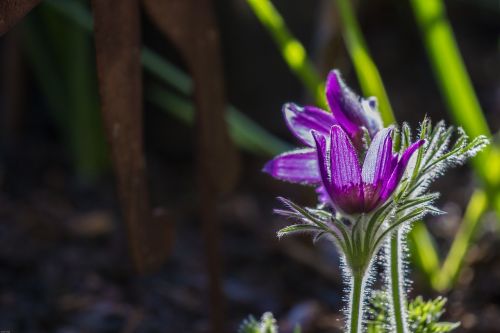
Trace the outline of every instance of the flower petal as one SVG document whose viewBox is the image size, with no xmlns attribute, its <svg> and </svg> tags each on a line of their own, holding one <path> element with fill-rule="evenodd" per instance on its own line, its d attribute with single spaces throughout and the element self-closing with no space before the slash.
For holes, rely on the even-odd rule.
<svg viewBox="0 0 500 333">
<path fill-rule="evenodd" d="M 362 99 L 361 103 L 363 110 L 363 116 L 360 124 L 366 127 L 371 137 L 373 137 L 377 132 L 383 128 L 383 123 L 380 114 L 378 110 L 378 103 L 376 97 L 370 97 L 367 99 Z"/>
<path fill-rule="evenodd" d="M 333 148 L 326 138 L 320 134 L 314 131 L 312 133 L 316 143 L 316 148 L 318 156 L 318 163 L 323 185 L 317 189 L 320 201 L 324 203 L 331 203 L 334 207 L 347 213 L 351 213 L 358 212 L 362 209 L 363 201 L 362 195 L 359 190 L 359 181 L 357 186 L 352 183 L 347 183 L 347 185 L 342 187 L 336 187 L 332 182 L 332 173 L 331 171 L 332 165 L 328 154 L 334 153 Z M 340 127 L 334 125 L 342 132 L 345 138 L 349 140 L 347 136 Z"/>
<path fill-rule="evenodd" d="M 327 100 L 333 115 L 339 123 L 347 132 L 351 138 L 355 138 L 361 127 L 367 128 L 370 135 L 372 137 L 383 128 L 382 120 L 378 111 L 377 101 L 375 97 L 371 97 L 367 99 L 362 99 L 351 90 L 344 82 L 338 70 L 334 70 L 329 73 L 326 85 L 326 94 Z"/>
<path fill-rule="evenodd" d="M 363 211 L 364 202 L 363 197 L 363 188 L 361 182 L 361 168 L 358 161 L 356 151 L 349 138 L 342 128 L 338 125 L 334 125 L 331 130 L 330 143 L 330 163 L 329 167 L 330 171 L 331 184 L 330 188 L 326 187 L 329 193 L 333 204 L 336 208 L 348 213 L 355 213 Z"/>
<path fill-rule="evenodd" d="M 364 190 L 365 209 L 370 210 L 377 206 L 379 202 L 380 195 L 385 185 L 389 179 L 394 166 L 393 165 L 393 156 L 392 151 L 393 147 L 392 136 L 393 128 L 385 128 L 376 134 L 366 154 L 362 169 L 362 179 L 365 191 Z"/>
<path fill-rule="evenodd" d="M 318 169 L 317 154 L 314 149 L 306 148 L 284 153 L 275 157 L 264 166 L 263 171 L 278 179 L 295 183 L 309 184 L 312 185 L 322 183 Z"/>
<path fill-rule="evenodd" d="M 339 71 L 333 70 L 328 74 L 326 85 L 326 97 L 331 111 L 333 115 L 338 122 L 351 137 L 355 136 L 359 129 L 359 127 L 348 114 L 354 110 L 361 107 L 357 96 L 347 87 L 342 79 Z"/>
<path fill-rule="evenodd" d="M 385 201 L 394 191 L 403 177 L 405 171 L 410 159 L 416 150 L 420 148 L 426 141 L 422 139 L 414 143 L 407 148 L 402 155 L 400 160 L 399 160 L 391 174 L 390 178 L 389 178 L 381 196 L 381 201 Z"/>
<path fill-rule="evenodd" d="M 347 186 L 357 185 L 361 185 L 361 169 L 356 151 L 349 138 L 341 127 L 337 125 L 331 127 L 330 140 L 331 144 L 330 155 L 330 159 L 331 181 L 332 185 L 340 189 Z"/>
<path fill-rule="evenodd" d="M 315 141 L 317 158 L 318 168 L 323 185 L 328 193 L 331 186 L 330 174 L 330 167 L 328 159 L 328 150 L 326 137 L 322 135 L 315 131 L 311 131 L 313 137 Z"/>
<path fill-rule="evenodd" d="M 370 145 L 365 157 L 362 169 L 362 179 L 364 183 L 376 184 L 385 178 L 387 180 L 390 176 L 392 171 L 391 166 L 393 158 L 392 149 L 392 128 L 385 128 L 377 133 Z"/>
<path fill-rule="evenodd" d="M 318 201 L 322 204 L 330 204 L 331 202 L 330 196 L 329 195 L 325 187 L 326 186 L 321 186 L 317 188 L 316 189 L 316 193 L 318 197 Z"/>
<path fill-rule="evenodd" d="M 311 147 L 314 147 L 314 140 L 311 134 L 311 129 L 325 136 L 328 136 L 331 126 L 337 123 L 332 114 L 319 108 L 308 106 L 301 107 L 292 103 L 288 103 L 283 106 L 282 110 L 286 122 L 291 132 L 303 143 Z"/>
</svg>

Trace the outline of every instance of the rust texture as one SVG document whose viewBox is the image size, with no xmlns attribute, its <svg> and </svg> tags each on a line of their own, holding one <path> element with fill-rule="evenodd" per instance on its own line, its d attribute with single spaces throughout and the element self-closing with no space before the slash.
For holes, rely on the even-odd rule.
<svg viewBox="0 0 500 333">
<path fill-rule="evenodd" d="M 8 31 L 19 21 L 32 9 L 41 1 L 39 0 L 0 0 L 0 36 L 4 34 Z"/>
<path fill-rule="evenodd" d="M 219 250 L 220 230 L 216 214 L 217 194 L 229 191 L 236 182 L 238 167 L 236 150 L 230 141 L 224 117 L 224 112 L 226 104 L 220 50 L 219 34 L 217 29 L 211 0 L 143 0 L 147 13 L 162 32 L 172 40 L 183 56 L 194 80 L 197 111 L 196 116 L 198 170 L 200 201 L 200 214 L 205 247 L 207 268 L 210 282 L 211 316 L 212 332 L 223 333 L 223 298 L 221 288 L 221 266 Z"/>
<path fill-rule="evenodd" d="M 95 39 L 99 88 L 103 120 L 109 143 L 116 176 L 119 197 L 127 229 L 132 258 L 137 269 L 143 273 L 156 269 L 163 263 L 170 250 L 171 238 L 171 225 L 164 216 L 154 216 L 150 207 L 143 149 L 142 94 L 142 75 L 140 61 L 140 13 L 138 0 L 117 1 L 113 0 L 92 0 L 95 23 Z"/>
</svg>

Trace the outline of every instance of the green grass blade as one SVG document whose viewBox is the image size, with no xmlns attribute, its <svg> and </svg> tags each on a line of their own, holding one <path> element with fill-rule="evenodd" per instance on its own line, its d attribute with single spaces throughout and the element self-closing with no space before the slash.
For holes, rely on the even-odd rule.
<svg viewBox="0 0 500 333">
<path fill-rule="evenodd" d="M 433 287 L 437 290 L 442 291 L 449 289 L 457 278 L 469 247 L 477 231 L 479 224 L 481 218 L 488 208 L 488 198 L 485 192 L 481 190 L 476 190 L 473 194 L 470 200 L 458 231 L 447 256 L 440 271 L 433 277 L 432 282 Z"/>
<path fill-rule="evenodd" d="M 230 133 L 232 138 L 238 146 L 247 151 L 259 155 L 272 156 L 288 150 L 293 149 L 290 145 L 270 134 L 252 120 L 231 106 L 229 106 L 226 115 Z M 190 100 L 168 91 L 159 85 L 152 84 L 147 87 L 146 94 L 146 98 L 157 106 L 162 110 L 169 113 L 186 124 L 191 125 L 194 121 L 194 107 Z"/>
<path fill-rule="evenodd" d="M 332 0 L 336 2 L 340 16 L 343 35 L 346 46 L 353 64 L 362 89 L 365 96 L 377 96 L 379 103 L 379 108 L 385 125 L 394 124 L 396 120 L 380 75 L 376 66 L 370 55 L 364 39 L 358 22 L 355 15 L 351 0 Z"/>
<path fill-rule="evenodd" d="M 444 3 L 440 0 L 410 0 L 434 73 L 449 110 L 456 123 L 463 127 L 469 136 L 474 137 L 481 135 L 492 136 L 476 96 L 455 40 L 452 29 L 446 15 Z M 479 154 L 473 161 L 474 167 L 479 176 L 490 186 L 498 184 L 500 175 L 497 171 L 500 165 L 497 149 L 492 147 Z"/>
<path fill-rule="evenodd" d="M 291 69 L 301 81 L 308 90 L 311 95 L 315 98 L 318 105 L 325 106 L 324 87 L 323 83 L 314 66 L 307 56 L 306 51 L 302 44 L 291 34 L 285 22 L 270 0 L 246 0 L 263 26 L 268 30 L 279 49 L 285 61 Z"/>
<path fill-rule="evenodd" d="M 30 15 L 22 22 L 20 27 L 22 39 L 22 46 L 24 53 L 27 57 L 30 66 L 34 73 L 35 79 L 47 101 L 48 106 L 58 125 L 62 128 L 64 123 L 59 121 L 64 118 L 65 111 L 68 104 L 67 97 L 65 93 L 63 80 L 57 69 L 57 63 L 51 55 L 48 46 L 44 41 L 45 37 L 42 30 L 39 29 L 36 18 Z"/>
<path fill-rule="evenodd" d="M 164 60 L 161 56 L 144 46 L 141 52 L 141 60 L 145 70 L 155 75 L 160 79 L 171 86 L 184 95 L 191 95 L 193 92 L 193 83 L 190 76 L 173 65 L 169 62 Z"/>
<path fill-rule="evenodd" d="M 412 230 L 409 235 L 411 254 L 414 261 L 422 273 L 424 273 L 429 283 L 432 281 L 432 277 L 438 272 L 440 263 L 436 247 L 433 238 L 422 221 L 414 223 Z"/>
<path fill-rule="evenodd" d="M 73 21 L 84 30 L 89 31 L 93 30 L 93 19 L 90 13 L 84 5 L 80 2 L 76 0 L 72 0 L 68 1 L 64 0 L 45 0 L 44 3 L 48 5 Z"/>
</svg>

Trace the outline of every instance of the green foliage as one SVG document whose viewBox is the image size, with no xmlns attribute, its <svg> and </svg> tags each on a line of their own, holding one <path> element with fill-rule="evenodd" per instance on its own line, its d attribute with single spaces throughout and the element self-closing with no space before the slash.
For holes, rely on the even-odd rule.
<svg viewBox="0 0 500 333">
<path fill-rule="evenodd" d="M 409 326 L 412 333 L 444 333 L 452 331 L 460 325 L 459 323 L 443 322 L 438 321 L 445 312 L 444 307 L 447 301 L 446 298 L 438 297 L 433 300 L 425 301 L 419 296 L 412 301 L 407 305 Z M 370 302 L 369 313 L 369 319 L 367 325 L 367 333 L 392 333 L 389 319 L 388 298 L 384 292 L 375 292 Z"/>
<path fill-rule="evenodd" d="M 283 58 L 289 67 L 301 81 L 308 90 L 312 97 L 316 99 L 318 105 L 322 106 L 326 105 L 324 98 L 324 87 L 320 78 L 313 64 L 307 56 L 306 51 L 302 44 L 291 34 L 283 18 L 273 5 L 270 0 L 246 0 L 253 11 L 264 27 L 268 30 L 276 44 L 280 50 Z"/>
<path fill-rule="evenodd" d="M 24 20 L 21 26 L 21 31 L 23 51 L 34 74 L 41 91 L 45 97 L 52 116 L 60 131 L 71 155 L 76 173 L 82 181 L 91 182 L 98 178 L 108 166 L 107 153 L 99 109 L 95 69 L 93 61 L 92 41 L 84 28 L 69 21 L 66 16 L 50 7 L 42 5 Z M 75 1 L 74 5 L 81 5 L 81 1 Z"/>
<path fill-rule="evenodd" d="M 483 135 L 491 137 L 491 133 L 478 101 L 455 39 L 452 28 L 447 18 L 445 4 L 443 0 L 410 0 L 423 41 L 439 87 L 448 107 L 448 111 L 455 121 L 462 126 L 467 133 L 473 137 Z M 416 233 L 412 233 L 412 240 L 414 252 L 420 263 L 423 272 L 427 274 L 431 285 L 438 290 L 443 290 L 451 287 L 459 272 L 465 255 L 469 248 L 482 216 L 491 205 L 496 211 L 497 217 L 500 221 L 500 198 L 498 169 L 500 164 L 498 148 L 492 145 L 473 160 L 474 171 L 482 179 L 484 190 L 476 190 L 471 198 L 459 231 L 441 269 L 438 266 L 436 251 L 434 246 L 422 246 L 421 244 L 433 245 L 429 241 L 430 237 L 426 229 L 422 228 Z"/>
<path fill-rule="evenodd" d="M 361 29 L 355 15 L 351 0 L 332 0 L 335 1 L 339 10 L 339 14 L 341 21 L 342 32 L 346 46 L 352 61 L 364 95 L 369 96 L 376 96 L 379 102 L 379 109 L 385 125 L 392 124 L 396 122 L 394 114 L 381 77 L 377 68 L 373 60 L 370 55 L 368 48 L 362 34 Z"/>
<path fill-rule="evenodd" d="M 276 320 L 271 312 L 267 312 L 262 315 L 261 320 L 257 320 L 252 316 L 250 316 L 242 322 L 238 330 L 238 333 L 279 333 L 278 327 L 276 323 Z M 299 326 L 294 327 L 294 333 L 301 333 L 301 330 Z"/>
<path fill-rule="evenodd" d="M 447 104 L 449 112 L 458 124 L 464 127 L 468 134 L 474 137 L 481 135 L 491 136 L 487 122 L 483 114 L 456 43 L 451 26 L 447 19 L 443 0 L 410 0 L 419 27 L 421 31 L 425 46 L 439 86 Z M 478 155 L 474 162 L 475 169 L 481 178 L 490 184 L 498 184 L 498 173 L 493 171 L 498 169 L 498 154 L 493 147 Z"/>
</svg>

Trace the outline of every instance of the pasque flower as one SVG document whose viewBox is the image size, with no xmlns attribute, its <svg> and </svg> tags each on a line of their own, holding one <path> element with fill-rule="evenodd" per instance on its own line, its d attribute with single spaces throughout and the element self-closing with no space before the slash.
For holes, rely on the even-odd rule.
<svg viewBox="0 0 500 333">
<path fill-rule="evenodd" d="M 377 110 L 376 98 L 362 99 L 349 89 L 342 79 L 339 71 L 333 69 L 328 76 L 326 84 L 326 97 L 331 113 L 313 106 L 306 106 L 302 107 L 292 103 L 284 104 L 283 112 L 286 123 L 290 130 L 307 148 L 287 152 L 276 157 L 265 165 L 264 171 L 279 179 L 296 183 L 310 184 L 312 185 L 322 183 L 317 166 L 317 155 L 314 148 L 315 144 L 311 132 L 313 130 L 328 138 L 331 126 L 338 125 L 342 127 L 356 144 L 360 141 L 365 127 L 372 138 L 382 127 L 380 116 Z"/>
<path fill-rule="evenodd" d="M 386 201 L 396 189 L 413 154 L 425 141 L 419 140 L 408 147 L 400 156 L 393 153 L 392 128 L 386 128 L 379 131 L 373 139 L 366 153 L 361 167 L 358 154 L 346 132 L 339 125 L 333 125 L 330 130 L 330 139 L 317 132 L 312 132 L 316 144 L 320 175 L 325 189 L 334 207 L 345 213 L 352 214 L 370 212 Z"/>
<path fill-rule="evenodd" d="M 377 108 L 377 103 L 374 97 L 367 99 L 361 98 L 351 91 L 343 81 L 339 71 L 334 70 L 329 73 L 326 84 L 326 97 L 331 113 L 313 106 L 307 106 L 301 107 L 292 103 L 284 104 L 283 111 L 285 120 L 290 130 L 307 148 L 299 149 L 279 155 L 265 165 L 264 171 L 276 178 L 290 182 L 311 185 L 321 185 L 322 181 L 319 171 L 314 139 L 311 133 L 312 130 L 328 139 L 330 135 L 330 128 L 334 125 L 338 125 L 343 128 L 355 145 L 359 148 L 362 138 L 363 128 L 365 128 L 372 138 L 383 127 Z M 318 187 L 321 202 L 327 200 L 323 187 Z"/>
<path fill-rule="evenodd" d="M 365 297 L 369 295 L 374 276 L 373 264 L 381 247 L 386 245 L 386 279 L 391 302 L 389 306 L 391 315 L 386 331 L 409 332 L 404 306 L 405 302 L 405 277 L 401 271 L 406 230 L 416 221 L 421 220 L 426 214 L 441 214 L 433 204 L 439 193 L 428 193 L 429 184 L 447 167 L 462 163 L 468 158 L 473 156 L 488 144 L 488 139 L 482 136 L 476 137 L 470 143 L 464 131 L 459 128 L 457 141 L 450 146 L 453 128 L 447 128 L 439 121 L 434 127 L 427 117 L 421 124 L 417 141 L 413 141 L 410 127 L 405 122 L 397 132 L 393 127 L 383 128 L 377 110 L 375 99 L 360 99 L 344 84 L 337 71 L 332 71 L 328 77 L 326 88 L 326 95 L 331 114 L 313 106 L 300 107 L 294 104 L 286 104 L 283 109 L 286 122 L 291 131 L 306 147 L 279 155 L 265 165 L 264 171 L 279 179 L 316 186 L 320 202 L 329 206 L 303 207 L 285 198 L 280 198 L 284 208 L 274 211 L 294 222 L 278 231 L 278 237 L 305 232 L 312 234 L 314 243 L 324 237 L 332 241 L 342 255 L 345 263 L 343 270 L 350 287 L 347 310 L 346 332 L 357 333 L 366 331 Z M 415 162 L 409 167 L 411 158 L 418 151 Z M 393 135 L 400 143 L 394 148 Z M 403 181 L 404 173 L 411 175 Z"/>
</svg>

